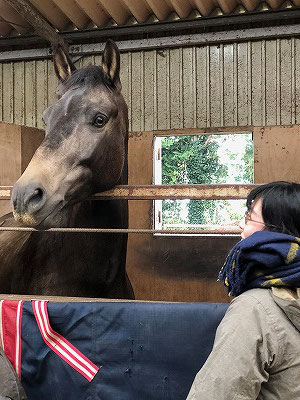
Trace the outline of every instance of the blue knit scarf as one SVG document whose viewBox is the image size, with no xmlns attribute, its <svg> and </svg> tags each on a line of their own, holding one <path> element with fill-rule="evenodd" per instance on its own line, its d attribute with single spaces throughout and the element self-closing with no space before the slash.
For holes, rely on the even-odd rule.
<svg viewBox="0 0 300 400">
<path fill-rule="evenodd" d="M 224 282 L 229 296 L 237 296 L 247 290 L 253 288 L 266 288 L 274 286 L 279 287 L 300 287 L 300 238 L 275 232 L 263 231 L 258 231 L 235 245 L 228 255 L 224 265 L 219 274 L 219 280 Z"/>
</svg>

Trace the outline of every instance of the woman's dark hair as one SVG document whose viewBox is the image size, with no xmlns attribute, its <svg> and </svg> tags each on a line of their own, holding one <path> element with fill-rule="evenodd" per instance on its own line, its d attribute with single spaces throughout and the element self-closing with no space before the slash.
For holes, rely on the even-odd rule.
<svg viewBox="0 0 300 400">
<path fill-rule="evenodd" d="M 258 186 L 250 192 L 247 198 L 247 203 L 246 203 L 248 211 L 250 211 L 252 203 L 258 199 L 262 199 L 262 216 L 266 226 L 266 230 L 289 234 L 295 236 L 300 237 L 300 184 L 291 182 L 279 181 Z"/>
</svg>

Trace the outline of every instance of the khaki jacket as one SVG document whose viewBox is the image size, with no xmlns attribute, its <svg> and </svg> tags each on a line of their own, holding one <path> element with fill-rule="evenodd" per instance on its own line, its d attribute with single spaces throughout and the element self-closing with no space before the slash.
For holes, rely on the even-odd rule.
<svg viewBox="0 0 300 400">
<path fill-rule="evenodd" d="M 300 290 L 293 291 L 285 289 L 274 289 L 252 289 L 235 298 L 231 303 L 224 317 L 217 330 L 213 349 L 205 364 L 196 376 L 186 400 L 300 400 Z"/>
</svg>

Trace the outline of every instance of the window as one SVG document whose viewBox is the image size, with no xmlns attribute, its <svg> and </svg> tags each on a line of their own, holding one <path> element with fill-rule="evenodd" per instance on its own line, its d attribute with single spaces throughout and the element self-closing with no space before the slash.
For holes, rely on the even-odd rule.
<svg viewBox="0 0 300 400">
<path fill-rule="evenodd" d="M 170 184 L 174 185 L 181 184 L 247 184 L 253 183 L 253 169 L 254 162 L 252 133 L 221 133 L 216 134 L 185 135 L 171 136 L 156 136 L 154 143 L 154 184 Z M 245 200 L 156 200 L 154 208 L 155 229 L 180 230 L 214 229 L 238 224 L 245 212 Z"/>
</svg>

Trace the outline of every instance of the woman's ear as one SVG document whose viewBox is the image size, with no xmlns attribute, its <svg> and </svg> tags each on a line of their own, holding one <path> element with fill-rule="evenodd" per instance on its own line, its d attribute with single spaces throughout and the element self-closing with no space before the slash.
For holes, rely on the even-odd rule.
<svg viewBox="0 0 300 400">
<path fill-rule="evenodd" d="M 105 78 L 109 84 L 121 90 L 121 86 L 119 74 L 120 70 L 120 55 L 119 50 L 115 42 L 110 39 L 108 39 L 106 43 L 102 58 L 102 62 L 101 67 Z"/>
<path fill-rule="evenodd" d="M 66 50 L 60 45 L 58 45 L 54 51 L 53 58 L 55 72 L 60 81 L 63 82 L 76 70 L 76 68 Z"/>
</svg>

